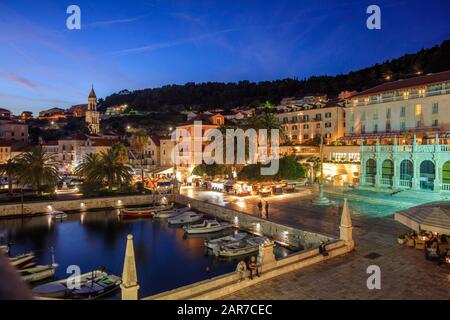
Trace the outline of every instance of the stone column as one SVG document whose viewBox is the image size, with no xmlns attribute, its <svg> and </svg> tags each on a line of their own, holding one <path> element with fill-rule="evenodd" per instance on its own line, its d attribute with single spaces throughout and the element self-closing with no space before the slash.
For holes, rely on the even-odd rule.
<svg viewBox="0 0 450 320">
<path fill-rule="evenodd" d="M 122 295 L 122 300 L 138 300 L 138 291 L 140 287 L 137 281 L 137 274 L 136 269 L 134 249 L 133 242 L 133 238 L 132 234 L 127 236 L 127 241 L 122 278 L 122 282 L 120 286 Z"/>
<path fill-rule="evenodd" d="M 260 260 L 261 267 L 262 271 L 268 270 L 273 268 L 276 264 L 276 259 L 273 252 L 274 244 L 274 242 L 269 240 L 270 241 L 267 241 L 259 247 L 258 260 Z"/>
<path fill-rule="evenodd" d="M 400 175 L 399 177 L 400 167 L 398 156 L 398 141 L 396 136 L 394 139 L 394 141 L 392 159 L 394 172 L 392 184 L 392 188 L 394 189 L 398 189 L 399 185 Z"/>
<path fill-rule="evenodd" d="M 435 172 L 434 187 L 434 191 L 440 191 L 441 189 L 441 169 L 441 160 L 439 138 L 439 134 L 436 134 L 435 139 L 434 151 L 435 155 Z"/>
<path fill-rule="evenodd" d="M 343 240 L 349 248 L 351 251 L 354 247 L 354 241 L 352 236 L 352 232 L 353 228 L 351 219 L 350 212 L 346 198 L 344 198 L 344 203 L 342 212 L 341 217 L 340 228 L 339 226 L 340 232 L 340 240 Z"/>
</svg>

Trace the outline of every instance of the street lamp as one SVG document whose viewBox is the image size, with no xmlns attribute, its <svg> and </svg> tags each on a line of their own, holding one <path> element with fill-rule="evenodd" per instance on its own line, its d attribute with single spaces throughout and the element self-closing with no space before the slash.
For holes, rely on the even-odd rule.
<svg viewBox="0 0 450 320">
<path fill-rule="evenodd" d="M 331 202 L 328 198 L 324 196 L 323 189 L 323 121 L 324 120 L 320 121 L 321 128 L 320 145 L 320 169 L 319 190 L 319 195 L 315 198 L 312 201 L 313 204 L 318 205 L 329 205 L 332 203 Z"/>
</svg>

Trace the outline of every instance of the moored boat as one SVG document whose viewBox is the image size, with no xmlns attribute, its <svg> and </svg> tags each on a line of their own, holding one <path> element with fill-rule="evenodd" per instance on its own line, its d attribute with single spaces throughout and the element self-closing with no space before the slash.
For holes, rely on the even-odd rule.
<svg viewBox="0 0 450 320">
<path fill-rule="evenodd" d="M 217 232 L 232 227 L 231 223 L 225 222 L 219 222 L 216 220 L 205 220 L 201 223 L 197 224 L 186 225 L 184 226 L 183 227 L 187 234 L 195 234 L 208 233 Z"/>
<path fill-rule="evenodd" d="M 66 219 L 68 217 L 67 213 L 63 212 L 64 211 L 53 210 L 50 214 L 52 218 L 52 219 L 63 220 L 61 219 Z"/>
<path fill-rule="evenodd" d="M 214 239 L 206 240 L 204 241 L 204 245 L 208 248 L 213 250 L 220 247 L 221 246 L 227 244 L 238 242 L 242 240 L 246 237 L 248 236 L 248 234 L 244 232 L 238 232 L 237 234 L 231 235 L 226 236 Z"/>
<path fill-rule="evenodd" d="M 33 293 L 40 298 L 76 299 L 94 299 L 111 293 L 118 289 L 121 282 L 121 278 L 115 275 L 106 272 L 102 270 L 95 270 L 91 272 L 83 274 L 79 276 L 52 282 L 38 286 L 32 289 Z M 75 286 L 77 282 L 80 283 L 78 287 Z"/>
<path fill-rule="evenodd" d="M 160 211 L 169 210 L 173 207 L 173 204 L 169 205 L 159 206 L 146 207 L 134 208 L 126 208 L 120 209 L 119 214 L 119 216 L 124 217 L 130 218 L 149 217 L 153 217 L 155 213 Z"/>
<path fill-rule="evenodd" d="M 52 265 L 38 265 L 33 267 L 22 269 L 17 271 L 19 275 L 23 281 L 29 283 L 43 280 L 49 278 L 53 277 L 55 273 L 55 269 L 56 269 L 58 265 L 54 264 Z"/>
<path fill-rule="evenodd" d="M 33 252 L 29 252 L 29 253 L 20 254 L 16 256 L 8 258 L 11 265 L 17 269 L 20 269 L 33 266 L 36 264 L 32 261 L 36 258 Z"/>
<path fill-rule="evenodd" d="M 154 218 L 157 218 L 162 219 L 174 217 L 189 211 L 191 209 L 188 207 L 183 207 L 185 208 L 181 208 L 172 210 L 166 210 L 157 212 L 154 214 Z"/>
<path fill-rule="evenodd" d="M 168 219 L 168 223 L 172 225 L 178 225 L 196 222 L 202 219 L 203 215 L 192 211 L 187 211 L 176 216 L 175 216 Z"/>
<path fill-rule="evenodd" d="M 261 244 L 262 244 L 269 239 L 263 236 L 261 237 L 252 237 L 241 241 L 228 244 L 222 246 L 213 252 L 217 255 L 227 257 L 231 257 L 245 255 L 258 251 Z"/>
</svg>

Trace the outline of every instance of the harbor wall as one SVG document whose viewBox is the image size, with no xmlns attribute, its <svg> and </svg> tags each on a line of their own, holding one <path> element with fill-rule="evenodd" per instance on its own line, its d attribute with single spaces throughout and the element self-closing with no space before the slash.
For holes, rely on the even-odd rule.
<svg viewBox="0 0 450 320">
<path fill-rule="evenodd" d="M 143 300 L 208 300 L 217 299 L 274 277 L 318 263 L 346 254 L 352 250 L 352 246 L 348 246 L 343 240 L 335 240 L 327 245 L 328 256 L 322 256 L 317 248 L 302 251 L 276 261 L 274 264 L 267 268 L 263 267 L 260 277 L 254 277 L 253 281 L 247 278 L 239 282 L 239 275 L 235 272 L 230 273 L 168 291 L 158 294 L 143 298 Z"/>
<path fill-rule="evenodd" d="M 152 195 L 122 195 L 118 196 L 93 198 L 85 198 L 66 200 L 31 202 L 25 202 L 23 205 L 23 212 L 25 216 L 29 216 L 48 213 L 53 209 L 54 210 L 68 211 L 77 210 L 84 211 L 94 209 L 119 208 L 127 206 L 142 205 L 148 205 L 152 202 L 154 198 Z M 16 203 L 14 204 L 6 204 L 0 205 L 0 217 L 7 217 L 22 216 L 22 203 Z M 158 195 L 154 197 L 158 201 L 163 197 L 166 197 L 168 201 L 173 201 L 173 195 Z"/>
<path fill-rule="evenodd" d="M 256 217 L 243 212 L 206 202 L 194 199 L 181 195 L 175 195 L 175 202 L 185 205 L 190 204 L 191 208 L 231 223 L 237 227 L 255 234 L 265 235 L 280 243 L 297 248 L 310 249 L 318 246 L 320 241 L 329 242 L 335 240 L 329 236 L 297 229 L 279 224 Z"/>
</svg>

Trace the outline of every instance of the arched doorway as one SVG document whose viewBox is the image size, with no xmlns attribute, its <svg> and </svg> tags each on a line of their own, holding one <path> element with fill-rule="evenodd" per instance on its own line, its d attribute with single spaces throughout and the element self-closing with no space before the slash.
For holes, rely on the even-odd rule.
<svg viewBox="0 0 450 320">
<path fill-rule="evenodd" d="M 373 159 L 368 159 L 366 162 L 366 169 L 365 173 L 366 179 L 366 183 L 370 184 L 374 184 L 375 183 L 376 169 L 376 161 Z"/>
<path fill-rule="evenodd" d="M 413 165 L 412 161 L 408 160 L 403 160 L 400 164 L 400 181 L 399 183 L 401 187 L 409 187 L 409 189 L 412 185 L 413 171 Z"/>
<path fill-rule="evenodd" d="M 449 191 L 450 191 L 450 161 L 448 161 L 444 163 L 442 171 L 442 177 L 443 189 Z"/>
<path fill-rule="evenodd" d="M 392 179 L 394 175 L 394 166 L 392 161 L 393 160 L 387 159 L 383 161 L 382 166 L 382 177 L 381 184 L 386 185 L 392 185 Z"/>
<path fill-rule="evenodd" d="M 426 190 L 433 190 L 434 188 L 435 170 L 435 166 L 433 162 L 429 160 L 424 160 L 420 165 L 420 188 Z"/>
</svg>

